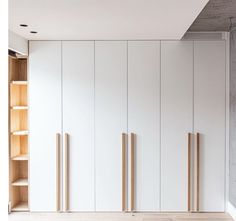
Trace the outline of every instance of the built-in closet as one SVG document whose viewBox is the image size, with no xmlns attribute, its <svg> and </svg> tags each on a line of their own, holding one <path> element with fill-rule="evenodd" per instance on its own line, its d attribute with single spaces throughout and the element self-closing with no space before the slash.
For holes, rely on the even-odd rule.
<svg viewBox="0 0 236 221">
<path fill-rule="evenodd" d="M 30 211 L 101 212 L 156 212 L 160 211 L 187 212 L 221 212 L 225 210 L 225 173 L 226 123 L 226 43 L 224 39 L 212 40 L 162 41 L 29 41 L 29 123 L 30 137 L 29 141 L 30 153 L 30 187 L 29 191 L 30 203 Z"/>
<path fill-rule="evenodd" d="M 225 160 L 226 118 L 226 71 L 225 73 L 226 61 L 225 50 L 226 48 L 225 41 L 163 41 L 161 45 L 161 211 L 224 211 L 225 183 L 224 179 L 225 175 Z"/>
</svg>

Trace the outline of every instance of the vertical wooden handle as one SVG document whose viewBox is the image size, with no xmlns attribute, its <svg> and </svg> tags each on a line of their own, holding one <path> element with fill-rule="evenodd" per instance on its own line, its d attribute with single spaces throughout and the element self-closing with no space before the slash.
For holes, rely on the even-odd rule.
<svg viewBox="0 0 236 221">
<path fill-rule="evenodd" d="M 194 161 L 195 163 L 194 172 L 195 170 L 194 176 L 195 174 L 194 179 L 194 203 L 195 211 L 198 212 L 199 210 L 199 179 L 200 163 L 200 134 L 198 133 L 196 133 L 196 145 Z"/>
<path fill-rule="evenodd" d="M 197 133 L 197 191 L 196 189 L 197 193 L 197 197 L 196 195 L 197 201 L 197 211 L 199 211 L 199 195 L 200 185 L 199 181 L 200 177 L 200 135 L 201 134 Z"/>
<path fill-rule="evenodd" d="M 190 213 L 191 209 L 191 133 L 188 133 L 188 200 L 187 198 L 188 204 L 188 210 Z"/>
<path fill-rule="evenodd" d="M 69 134 L 65 133 L 65 188 L 64 186 L 65 190 L 65 211 L 68 211 L 69 205 L 69 191 L 68 187 L 69 183 L 69 177 L 68 164 L 69 148 Z"/>
<path fill-rule="evenodd" d="M 126 134 L 124 133 L 122 133 L 122 211 L 126 211 Z"/>
<path fill-rule="evenodd" d="M 61 196 L 60 191 L 60 148 L 61 150 L 60 143 L 60 135 L 58 132 L 56 135 L 56 207 L 57 211 L 60 211 L 60 203 L 61 201 L 60 194 Z"/>
<path fill-rule="evenodd" d="M 135 199 L 135 175 L 134 177 L 135 169 L 135 134 L 133 133 L 131 133 L 131 211 L 134 211 L 135 207 L 134 209 Z"/>
</svg>

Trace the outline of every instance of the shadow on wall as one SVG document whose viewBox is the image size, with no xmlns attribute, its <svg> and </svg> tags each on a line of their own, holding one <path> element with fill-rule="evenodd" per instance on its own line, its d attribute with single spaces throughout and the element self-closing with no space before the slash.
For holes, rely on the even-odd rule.
<svg viewBox="0 0 236 221">
<path fill-rule="evenodd" d="M 236 28 L 235 28 L 231 31 L 230 36 L 230 54 L 231 58 L 230 65 L 230 162 L 229 189 L 229 199 L 230 203 L 236 207 Z"/>
</svg>

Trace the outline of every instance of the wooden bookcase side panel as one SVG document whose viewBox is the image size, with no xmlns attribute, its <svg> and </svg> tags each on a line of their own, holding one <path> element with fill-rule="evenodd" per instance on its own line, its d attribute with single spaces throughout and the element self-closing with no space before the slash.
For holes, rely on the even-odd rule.
<svg viewBox="0 0 236 221">
<path fill-rule="evenodd" d="M 19 205 L 20 200 L 19 195 L 19 189 L 17 188 L 12 187 L 14 186 L 10 186 L 10 190 L 11 196 L 10 201 L 11 199 L 11 207 L 14 208 L 18 203 Z"/>
</svg>

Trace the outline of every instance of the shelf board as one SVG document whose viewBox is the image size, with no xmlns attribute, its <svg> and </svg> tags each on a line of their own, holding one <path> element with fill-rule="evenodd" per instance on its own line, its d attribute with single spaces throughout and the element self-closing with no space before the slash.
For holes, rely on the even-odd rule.
<svg viewBox="0 0 236 221">
<path fill-rule="evenodd" d="M 28 135 L 28 130 L 21 130 L 19 131 L 14 131 L 10 133 L 13 135 L 20 135 L 18 136 L 23 135 L 21 136 L 25 135 Z"/>
<path fill-rule="evenodd" d="M 16 85 L 27 85 L 29 83 L 26 81 L 11 81 L 11 84 Z"/>
<path fill-rule="evenodd" d="M 28 159 L 28 154 L 22 154 L 15 156 L 11 158 L 12 160 L 17 161 L 27 161 Z"/>
<path fill-rule="evenodd" d="M 28 186 L 28 179 L 26 178 L 20 178 L 18 179 L 13 182 L 12 181 L 12 186 Z"/>
<path fill-rule="evenodd" d="M 28 108 L 28 106 L 12 106 L 11 109 L 14 110 L 27 110 Z"/>
<path fill-rule="evenodd" d="M 12 208 L 11 210 L 14 212 L 28 211 L 29 210 L 28 205 L 28 203 L 26 202 L 21 202 L 19 203 Z"/>
<path fill-rule="evenodd" d="M 26 55 L 22 55 L 18 53 L 16 53 L 16 58 L 19 59 L 25 59 L 25 61 L 28 57 Z"/>
</svg>

